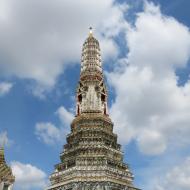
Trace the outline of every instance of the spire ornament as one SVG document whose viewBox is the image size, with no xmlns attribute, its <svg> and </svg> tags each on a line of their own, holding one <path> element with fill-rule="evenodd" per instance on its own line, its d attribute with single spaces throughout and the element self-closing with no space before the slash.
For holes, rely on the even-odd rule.
<svg viewBox="0 0 190 190">
<path fill-rule="evenodd" d="M 93 28 L 91 27 L 89 27 L 89 36 L 92 37 L 93 35 L 93 30 L 92 32 Z"/>
</svg>

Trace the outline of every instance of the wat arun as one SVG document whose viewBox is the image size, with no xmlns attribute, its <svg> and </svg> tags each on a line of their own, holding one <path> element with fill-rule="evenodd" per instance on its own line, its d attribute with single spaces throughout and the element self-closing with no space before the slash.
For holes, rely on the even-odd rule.
<svg viewBox="0 0 190 190">
<path fill-rule="evenodd" d="M 92 31 L 91 29 L 89 35 L 83 45 L 82 51 L 80 79 L 76 93 L 76 115 L 71 124 L 71 132 L 66 137 L 67 143 L 64 145 L 62 153 L 60 155 L 60 163 L 55 166 L 55 170 L 50 177 L 50 185 L 46 190 L 139 190 L 133 186 L 133 175 L 130 171 L 128 165 L 123 162 L 123 153 L 121 150 L 121 146 L 117 141 L 117 135 L 113 131 L 113 123 L 110 118 L 108 112 L 107 99 L 108 101 L 108 94 L 104 80 L 100 48 L 98 40 L 93 35 Z"/>
</svg>

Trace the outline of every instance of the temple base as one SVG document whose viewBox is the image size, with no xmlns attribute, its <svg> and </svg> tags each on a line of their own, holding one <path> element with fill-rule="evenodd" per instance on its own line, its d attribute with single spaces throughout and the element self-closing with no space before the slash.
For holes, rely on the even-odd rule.
<svg viewBox="0 0 190 190">
<path fill-rule="evenodd" d="M 55 187 L 50 187 L 46 190 L 140 190 L 134 187 L 129 187 L 119 184 L 118 184 L 111 182 L 74 182 L 69 184 L 61 185 L 61 184 Z"/>
</svg>

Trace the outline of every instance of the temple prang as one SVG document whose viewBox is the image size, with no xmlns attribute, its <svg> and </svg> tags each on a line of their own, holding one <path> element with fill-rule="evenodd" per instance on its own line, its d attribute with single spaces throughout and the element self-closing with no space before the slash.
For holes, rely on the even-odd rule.
<svg viewBox="0 0 190 190">
<path fill-rule="evenodd" d="M 62 153 L 60 155 L 60 164 L 55 165 L 55 169 L 50 178 L 51 185 L 46 190 L 139 190 L 133 186 L 133 175 L 130 170 L 128 165 L 123 162 L 123 153 L 121 150 L 121 146 L 117 141 L 117 135 L 113 131 L 114 126 L 109 116 L 107 104 L 108 94 L 104 80 L 102 66 L 102 62 L 99 43 L 97 39 L 93 36 L 92 29 L 90 28 L 89 36 L 85 41 L 82 49 L 80 78 L 76 93 L 76 115 L 71 124 L 71 132 L 66 137 L 67 143 L 64 145 Z"/>
</svg>

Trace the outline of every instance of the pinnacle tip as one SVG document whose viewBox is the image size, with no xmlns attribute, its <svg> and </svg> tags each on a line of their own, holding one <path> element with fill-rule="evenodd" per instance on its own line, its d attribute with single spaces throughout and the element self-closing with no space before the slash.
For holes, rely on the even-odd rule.
<svg viewBox="0 0 190 190">
<path fill-rule="evenodd" d="M 91 37 L 93 33 L 92 31 L 92 27 L 89 27 L 89 31 L 90 29 L 89 34 Z"/>
</svg>

